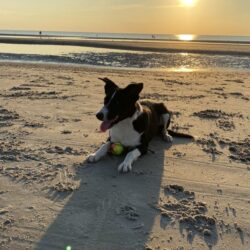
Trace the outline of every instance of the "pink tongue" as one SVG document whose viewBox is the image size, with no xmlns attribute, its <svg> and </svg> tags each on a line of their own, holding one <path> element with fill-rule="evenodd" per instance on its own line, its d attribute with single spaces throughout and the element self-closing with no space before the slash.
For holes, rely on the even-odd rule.
<svg viewBox="0 0 250 250">
<path fill-rule="evenodd" d="M 100 126 L 100 131 L 102 132 L 106 132 L 106 129 L 107 131 L 110 127 L 112 122 L 110 121 L 103 121 Z"/>
</svg>

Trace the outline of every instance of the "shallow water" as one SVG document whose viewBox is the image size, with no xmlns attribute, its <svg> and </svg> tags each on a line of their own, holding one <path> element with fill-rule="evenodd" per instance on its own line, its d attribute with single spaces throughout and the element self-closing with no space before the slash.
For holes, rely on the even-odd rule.
<svg viewBox="0 0 250 250">
<path fill-rule="evenodd" d="M 0 44 L 0 61 L 25 61 L 36 62 L 69 63 L 93 66 L 100 66 L 124 68 L 149 69 L 175 69 L 181 71 L 190 71 L 210 68 L 239 69 L 250 69 L 250 56 L 216 55 L 185 53 L 164 53 L 133 51 L 123 50 L 105 49 L 84 47 L 72 46 L 42 45 Z"/>
</svg>

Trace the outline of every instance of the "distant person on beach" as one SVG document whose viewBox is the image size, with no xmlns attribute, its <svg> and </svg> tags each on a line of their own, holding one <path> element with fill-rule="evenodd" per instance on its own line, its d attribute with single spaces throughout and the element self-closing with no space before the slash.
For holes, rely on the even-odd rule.
<svg viewBox="0 0 250 250">
<path fill-rule="evenodd" d="M 41 39 L 42 36 L 42 31 L 39 31 L 39 35 Z"/>
</svg>

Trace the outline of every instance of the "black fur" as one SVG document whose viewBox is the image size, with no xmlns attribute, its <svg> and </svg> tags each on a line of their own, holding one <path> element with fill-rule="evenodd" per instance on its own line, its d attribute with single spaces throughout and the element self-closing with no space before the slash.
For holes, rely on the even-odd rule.
<svg viewBox="0 0 250 250">
<path fill-rule="evenodd" d="M 137 83 L 129 84 L 127 87 L 123 88 L 119 88 L 114 82 L 107 78 L 98 78 L 101 80 L 105 82 L 105 88 L 104 86 L 106 96 L 105 96 L 104 100 L 104 104 L 109 110 L 108 117 L 106 117 L 110 120 L 114 119 L 117 115 L 120 118 L 116 120 L 113 124 L 117 123 L 122 120 L 128 117 L 130 117 L 135 113 L 136 109 L 135 103 L 139 98 L 139 94 L 143 88 L 143 84 L 141 83 Z M 112 102 L 109 101 L 112 99 Z"/>
<path fill-rule="evenodd" d="M 159 129 L 161 133 L 165 132 L 166 127 L 164 128 L 161 124 L 161 115 L 166 114 L 168 113 L 170 116 L 170 112 L 167 109 L 163 103 L 155 103 L 147 101 L 142 101 L 140 103 L 143 109 L 143 112 L 133 123 L 135 130 L 142 134 L 141 137 L 141 145 L 137 148 L 140 150 L 141 154 L 143 154 L 147 153 L 148 147 L 148 145 L 151 140 L 159 131 Z M 170 120 L 168 124 L 167 126 L 169 126 Z"/>
<path fill-rule="evenodd" d="M 191 139 L 195 139 L 195 137 L 191 135 L 183 133 L 181 133 L 168 129 L 168 131 L 169 135 L 177 137 L 179 137 Z"/>
<path fill-rule="evenodd" d="M 107 95 L 111 95 L 118 87 L 113 81 L 108 78 L 98 78 L 101 80 L 105 82 L 105 94 Z"/>
</svg>

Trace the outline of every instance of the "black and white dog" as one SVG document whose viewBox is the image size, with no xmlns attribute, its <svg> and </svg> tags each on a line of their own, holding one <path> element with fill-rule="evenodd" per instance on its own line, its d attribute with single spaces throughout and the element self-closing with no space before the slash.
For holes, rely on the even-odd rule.
<svg viewBox="0 0 250 250">
<path fill-rule="evenodd" d="M 109 137 L 106 143 L 101 146 L 96 152 L 88 156 L 87 160 L 90 162 L 97 162 L 108 153 L 112 143 L 120 143 L 129 150 L 123 162 L 119 165 L 118 170 L 122 172 L 129 172 L 132 168 L 132 163 L 138 159 L 143 154 L 147 153 L 149 141 L 158 133 L 160 133 L 165 141 L 172 142 L 172 138 L 168 133 L 167 129 L 170 123 L 170 113 L 163 103 L 155 103 L 146 101 L 144 102 L 138 102 L 139 95 L 143 88 L 143 83 L 133 83 L 124 88 L 119 88 L 114 82 L 107 78 L 98 78 L 105 82 L 105 91 L 104 106 L 96 115 L 97 118 L 102 121 L 100 128 L 102 132 L 109 130 Z"/>
</svg>

